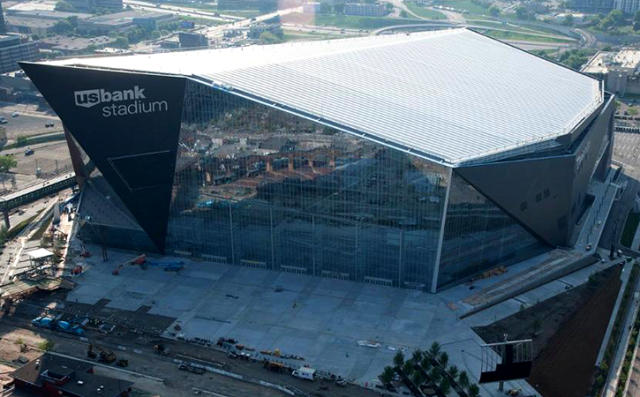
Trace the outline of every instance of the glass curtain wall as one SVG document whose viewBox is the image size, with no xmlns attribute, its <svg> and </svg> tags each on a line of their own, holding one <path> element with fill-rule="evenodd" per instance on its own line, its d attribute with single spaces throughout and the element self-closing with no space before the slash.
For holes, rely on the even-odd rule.
<svg viewBox="0 0 640 397">
<path fill-rule="evenodd" d="M 454 171 L 449 196 L 438 279 L 438 288 L 463 280 L 479 272 L 502 265 L 506 266 L 525 259 L 548 250 L 547 246 L 532 235 L 513 219 L 458 175 Z"/>
<path fill-rule="evenodd" d="M 430 289 L 432 281 L 448 176 L 446 168 L 404 153 L 201 84 L 189 81 L 186 90 L 167 240 L 168 250 L 187 251 L 218 262 L 389 285 Z"/>
</svg>

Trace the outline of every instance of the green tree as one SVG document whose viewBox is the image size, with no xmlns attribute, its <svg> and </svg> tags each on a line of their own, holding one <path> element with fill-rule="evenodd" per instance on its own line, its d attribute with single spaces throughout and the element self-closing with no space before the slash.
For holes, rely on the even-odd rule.
<svg viewBox="0 0 640 397">
<path fill-rule="evenodd" d="M 395 372 L 392 367 L 388 366 L 386 366 L 383 371 L 378 377 L 382 384 L 386 386 L 390 384 L 392 382 Z"/>
<path fill-rule="evenodd" d="M 518 6 L 515 10 L 516 16 L 518 19 L 525 20 L 532 19 L 532 15 L 531 13 L 526 7 L 522 6 Z"/>
<path fill-rule="evenodd" d="M 425 354 L 421 362 L 421 366 L 425 371 L 429 371 L 431 368 L 432 366 L 431 357 Z"/>
<path fill-rule="evenodd" d="M 493 6 L 492 4 L 488 11 L 491 16 L 495 17 L 499 16 L 501 12 L 499 7 L 494 4 Z"/>
<path fill-rule="evenodd" d="M 452 377 L 450 378 L 456 379 L 458 375 L 459 371 L 457 367 L 455 365 L 451 365 L 447 370 L 447 373 Z"/>
<path fill-rule="evenodd" d="M 412 375 L 411 378 L 412 382 L 417 386 L 419 387 L 424 381 L 425 380 L 422 371 L 416 370 L 415 370 Z"/>
<path fill-rule="evenodd" d="M 414 371 L 414 367 L 413 363 L 409 360 L 407 360 L 402 367 L 402 371 L 403 371 L 405 375 L 410 376 Z"/>
<path fill-rule="evenodd" d="M 52 31 L 58 34 L 63 34 L 71 32 L 74 28 L 70 21 L 66 19 L 56 22 L 52 28 Z"/>
<path fill-rule="evenodd" d="M 28 141 L 27 137 L 23 135 L 19 135 L 16 139 L 16 146 L 20 147 L 26 145 Z"/>
<path fill-rule="evenodd" d="M 480 393 L 479 387 L 475 384 L 468 386 L 468 393 L 467 393 L 469 397 L 478 397 Z"/>
<path fill-rule="evenodd" d="M 334 4 L 334 7 L 333 7 L 336 14 L 343 14 L 344 12 L 345 3 L 338 3 Z"/>
<path fill-rule="evenodd" d="M 399 15 L 400 15 L 401 18 L 408 18 L 408 12 L 407 14 L 406 10 L 401 10 Z"/>
<path fill-rule="evenodd" d="M 393 360 L 395 367 L 399 368 L 403 365 L 404 361 L 404 356 L 402 352 L 400 351 L 398 351 L 394 357 Z"/>
<path fill-rule="evenodd" d="M 325 2 L 321 2 L 320 4 L 319 11 L 321 14 L 330 14 L 331 12 L 331 6 L 329 3 Z"/>
<path fill-rule="evenodd" d="M 122 36 L 118 36 L 114 42 L 113 41 L 113 46 L 115 47 L 127 49 L 129 45 L 129 41 L 127 37 Z"/>
<path fill-rule="evenodd" d="M 572 14 L 567 14 L 564 19 L 562 23 L 567 26 L 572 26 L 574 23 L 574 18 Z"/>
<path fill-rule="evenodd" d="M 439 385 L 440 391 L 446 396 L 451 390 L 451 385 L 450 381 L 447 377 L 443 377 Z"/>
<path fill-rule="evenodd" d="M 278 38 L 275 34 L 269 31 L 265 31 L 260 34 L 259 39 L 259 40 L 261 44 L 273 44 L 282 42 L 282 39 Z"/>
<path fill-rule="evenodd" d="M 54 8 L 56 11 L 71 12 L 75 12 L 76 10 L 71 4 L 65 1 L 58 1 L 55 6 Z"/>
<path fill-rule="evenodd" d="M 449 361 L 448 354 L 445 352 L 440 353 L 440 354 L 438 358 L 438 362 L 442 365 L 442 368 L 446 368 L 448 364 L 448 359 Z"/>
<path fill-rule="evenodd" d="M 7 172 L 12 168 L 16 167 L 17 163 L 17 162 L 13 156 L 9 155 L 4 155 L 0 156 L 0 172 Z"/>
<path fill-rule="evenodd" d="M 54 346 L 54 342 L 49 340 L 45 340 L 41 342 L 36 346 L 41 350 L 45 351 L 49 351 L 52 350 Z"/>
<path fill-rule="evenodd" d="M 440 352 L 440 345 L 438 342 L 434 341 L 428 351 L 428 352 L 433 358 L 437 358 L 437 357 Z"/>
<path fill-rule="evenodd" d="M 463 388 L 464 388 L 468 387 L 469 383 L 469 379 L 467 374 L 464 370 L 460 372 L 458 376 L 458 384 Z"/>
<path fill-rule="evenodd" d="M 423 355 L 421 350 L 419 349 L 417 349 L 413 352 L 412 357 L 412 361 L 417 364 L 420 363 L 421 360 Z"/>
<path fill-rule="evenodd" d="M 429 372 L 429 377 L 433 382 L 438 383 L 440 380 L 442 376 L 442 374 L 440 368 L 437 367 L 433 367 Z"/>
<path fill-rule="evenodd" d="M 616 9 L 611 11 L 608 15 L 614 22 L 615 26 L 621 26 L 625 24 L 625 18 L 623 12 L 620 10 Z"/>
</svg>

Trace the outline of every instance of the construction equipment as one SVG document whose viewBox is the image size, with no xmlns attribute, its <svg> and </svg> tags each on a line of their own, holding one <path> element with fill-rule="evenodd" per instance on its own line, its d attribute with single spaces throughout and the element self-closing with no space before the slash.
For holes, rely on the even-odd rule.
<svg viewBox="0 0 640 397">
<path fill-rule="evenodd" d="M 75 335 L 80 336 L 84 335 L 84 329 L 78 324 L 72 324 L 66 321 L 59 321 L 56 325 L 59 330 L 63 332 Z"/>
<path fill-rule="evenodd" d="M 147 261 L 146 264 L 150 266 L 162 268 L 163 270 L 168 272 L 170 271 L 177 272 L 183 269 L 184 267 L 184 262 L 180 261 L 167 261 L 163 262 Z"/>
<path fill-rule="evenodd" d="M 154 345 L 154 351 L 158 354 L 167 356 L 171 350 L 163 344 L 162 343 L 158 343 Z"/>
<path fill-rule="evenodd" d="M 112 275 L 119 275 L 120 272 L 124 266 L 128 264 L 135 265 L 141 265 L 145 264 L 146 260 L 146 254 L 142 254 L 127 260 L 117 265 L 115 269 L 112 271 Z"/>
<path fill-rule="evenodd" d="M 87 356 L 88 358 L 95 359 L 97 358 L 97 352 L 96 354 L 93 350 L 93 345 L 91 344 L 88 345 Z"/>
<path fill-rule="evenodd" d="M 34 318 L 31 322 L 32 325 L 39 328 L 44 328 L 53 329 L 55 326 L 55 322 L 54 318 L 44 316 L 41 316 Z"/>
<path fill-rule="evenodd" d="M 263 363 L 264 368 L 274 372 L 281 372 L 286 369 L 285 365 L 282 363 L 274 361 L 266 360 Z"/>
<path fill-rule="evenodd" d="M 73 324 L 73 325 L 65 321 L 60 321 L 58 324 L 58 328 L 63 332 L 72 334 L 78 336 L 83 336 L 85 331 L 84 330 L 79 324 Z"/>
<path fill-rule="evenodd" d="M 89 344 L 87 354 L 88 357 L 93 359 L 97 358 L 99 362 L 110 364 L 114 362 L 117 358 L 115 354 L 111 351 L 103 348 L 97 345 Z M 94 352 L 94 347 L 99 353 Z"/>
<path fill-rule="evenodd" d="M 194 364 L 185 364 L 183 363 L 179 365 L 179 370 L 185 371 L 200 375 L 205 373 L 205 369 L 201 367 L 197 366 L 192 365 Z"/>
</svg>

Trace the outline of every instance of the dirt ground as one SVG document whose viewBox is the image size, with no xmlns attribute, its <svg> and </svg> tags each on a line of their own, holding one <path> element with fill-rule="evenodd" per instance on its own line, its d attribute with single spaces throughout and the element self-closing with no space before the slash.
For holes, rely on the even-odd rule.
<svg viewBox="0 0 640 397">
<path fill-rule="evenodd" d="M 515 314 L 488 326 L 474 329 L 488 343 L 499 341 L 506 332 L 510 339 L 533 338 L 534 360 L 531 375 L 528 380 L 543 396 L 584 397 L 590 388 L 595 367 L 595 361 L 621 284 L 620 279 L 621 266 L 615 266 L 594 275 L 591 281 Z"/>
</svg>

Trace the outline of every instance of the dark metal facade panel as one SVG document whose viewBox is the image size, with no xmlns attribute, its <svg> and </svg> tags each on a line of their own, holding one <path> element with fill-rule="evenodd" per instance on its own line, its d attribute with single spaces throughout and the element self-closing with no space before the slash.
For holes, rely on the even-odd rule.
<svg viewBox="0 0 640 397">
<path fill-rule="evenodd" d="M 612 130 L 612 119 L 615 106 L 612 96 L 566 155 L 499 162 L 455 169 L 457 173 L 509 214 L 535 235 L 552 246 L 568 246 L 573 244 L 575 226 L 589 204 L 588 189 L 590 181 L 594 178 L 603 180 L 611 160 Z"/>
<path fill-rule="evenodd" d="M 21 65 L 36 86 L 63 121 L 64 125 L 102 173 L 113 189 L 160 251 L 164 249 L 182 110 L 185 80 L 177 77 L 96 70 L 25 63 Z"/>
</svg>

